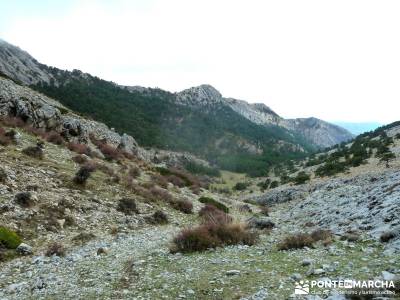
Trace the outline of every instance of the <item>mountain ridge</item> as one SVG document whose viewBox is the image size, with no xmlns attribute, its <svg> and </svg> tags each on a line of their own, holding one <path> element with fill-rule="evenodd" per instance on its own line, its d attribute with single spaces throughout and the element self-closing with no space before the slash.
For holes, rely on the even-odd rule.
<svg viewBox="0 0 400 300">
<path fill-rule="evenodd" d="M 223 97 L 219 91 L 210 85 L 202 85 L 174 93 L 158 89 L 138 87 L 121 86 L 113 82 L 106 81 L 79 70 L 67 71 L 41 64 L 26 52 L 4 41 L 0 46 L 0 72 L 13 79 L 59 101 L 68 108 L 104 123 L 120 132 L 125 132 L 134 137 L 141 146 L 177 151 L 190 152 L 215 164 L 232 171 L 262 173 L 273 164 L 304 155 L 316 148 L 325 147 L 351 139 L 352 135 L 344 130 L 335 135 L 336 128 L 327 123 L 316 124 L 319 126 L 310 127 L 308 122 L 296 123 L 282 118 L 265 104 L 251 104 L 246 101 Z M 30 72 L 20 71 L 26 69 Z"/>
</svg>

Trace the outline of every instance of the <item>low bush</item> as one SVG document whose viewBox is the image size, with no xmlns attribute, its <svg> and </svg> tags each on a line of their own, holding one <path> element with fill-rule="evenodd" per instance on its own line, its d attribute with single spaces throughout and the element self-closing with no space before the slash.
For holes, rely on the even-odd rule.
<svg viewBox="0 0 400 300">
<path fill-rule="evenodd" d="M 180 178 L 184 181 L 185 185 L 185 186 L 198 185 L 200 186 L 199 179 L 191 174 L 183 170 L 175 168 L 169 168 L 157 167 L 156 169 L 161 175 L 166 176 L 174 175 Z"/>
<path fill-rule="evenodd" d="M 276 181 L 272 181 L 269 188 L 271 189 L 275 188 L 279 186 L 279 182 L 275 180 Z"/>
<path fill-rule="evenodd" d="M 119 160 L 122 156 L 119 150 L 119 149 L 105 143 L 99 145 L 98 148 L 104 156 L 106 160 Z"/>
<path fill-rule="evenodd" d="M 329 230 L 319 229 L 315 229 L 311 234 L 312 239 L 315 241 L 324 241 L 332 239 L 332 232 Z"/>
<path fill-rule="evenodd" d="M 293 182 L 297 185 L 303 184 L 310 180 L 310 175 L 305 173 L 306 172 L 302 171 L 297 174 L 297 175 L 293 180 Z"/>
<path fill-rule="evenodd" d="M 93 164 L 87 163 L 81 167 L 75 175 L 73 179 L 73 182 L 79 185 L 85 185 L 87 181 L 90 177 L 92 172 L 94 172 L 96 168 Z"/>
<path fill-rule="evenodd" d="M 52 131 L 47 133 L 46 140 L 47 142 L 52 143 L 58 145 L 63 145 L 65 142 L 64 138 L 57 132 L 56 131 Z"/>
<path fill-rule="evenodd" d="M 332 232 L 329 230 L 319 229 L 315 229 L 311 234 L 303 233 L 294 234 L 287 237 L 278 245 L 278 250 L 284 250 L 297 249 L 307 247 L 312 247 L 314 242 L 322 241 L 325 246 L 331 243 L 333 238 Z"/>
<path fill-rule="evenodd" d="M 256 185 L 259 187 L 260 187 L 260 191 L 264 191 L 270 187 L 271 181 L 269 178 L 265 180 L 266 181 L 260 182 Z"/>
<path fill-rule="evenodd" d="M 221 175 L 220 171 L 216 168 L 210 167 L 191 161 L 189 162 L 184 165 L 185 169 L 191 173 L 195 174 L 212 176 L 215 177 L 220 177 Z"/>
<path fill-rule="evenodd" d="M 133 177 L 131 178 L 136 178 L 140 176 L 141 174 L 141 170 L 136 166 L 132 166 L 134 167 L 130 167 L 128 172 L 129 176 Z"/>
<path fill-rule="evenodd" d="M 131 215 L 135 213 L 139 213 L 135 200 L 131 198 L 124 198 L 119 200 L 117 208 L 118 211 L 122 212 L 127 215 Z"/>
<path fill-rule="evenodd" d="M 218 224 L 229 223 L 233 221 L 232 217 L 223 211 L 210 204 L 206 204 L 199 212 L 199 216 L 201 217 L 203 225 L 204 224 Z"/>
<path fill-rule="evenodd" d="M 232 188 L 237 191 L 241 191 L 246 190 L 246 189 L 249 185 L 249 183 L 245 182 L 240 182 L 236 183 L 234 187 Z"/>
<path fill-rule="evenodd" d="M 165 201 L 165 202 L 169 202 L 173 200 L 173 198 L 171 194 L 166 190 L 158 187 L 151 187 L 149 190 L 152 196 L 158 200 Z"/>
<path fill-rule="evenodd" d="M 253 217 L 247 221 L 248 226 L 251 228 L 257 229 L 260 230 L 270 230 L 274 228 L 275 226 L 275 224 L 271 221 L 265 218 L 261 218 Z"/>
<path fill-rule="evenodd" d="M 208 197 L 201 197 L 197 200 L 200 202 L 204 204 L 208 204 L 212 205 L 226 213 L 229 213 L 229 208 L 222 203 L 217 201 L 212 198 Z"/>
<path fill-rule="evenodd" d="M 8 137 L 2 134 L 1 133 L 0 131 L 0 145 L 5 147 L 11 144 L 12 142 L 12 140 Z"/>
<path fill-rule="evenodd" d="M 179 252 L 183 253 L 187 253 L 199 251 L 203 251 L 217 247 L 239 244 L 249 245 L 253 245 L 257 242 L 258 236 L 257 234 L 248 230 L 245 225 L 238 223 L 225 223 L 223 224 L 206 224 L 193 228 L 182 230 L 173 240 L 173 244 L 169 250 L 173 253 Z"/>
<path fill-rule="evenodd" d="M 247 204 L 243 204 L 245 205 L 240 205 L 239 207 L 239 211 L 242 212 L 246 212 L 250 213 L 252 212 L 252 208 Z"/>
<path fill-rule="evenodd" d="M 161 187 L 165 189 L 168 187 L 168 182 L 166 178 L 165 177 L 158 174 L 154 174 L 151 176 L 152 182 L 153 183 L 154 183 Z"/>
<path fill-rule="evenodd" d="M 96 237 L 93 233 L 82 232 L 72 238 L 72 241 L 75 243 L 80 244 L 84 244 L 93 239 Z"/>
<path fill-rule="evenodd" d="M 30 146 L 23 149 L 22 152 L 24 154 L 31 157 L 42 160 L 44 157 L 43 147 L 39 145 L 35 145 L 37 146 Z"/>
<path fill-rule="evenodd" d="M 7 181 L 8 177 L 8 176 L 4 169 L 2 168 L 0 168 L 0 183 L 5 183 Z"/>
<path fill-rule="evenodd" d="M 397 233 L 393 231 L 389 231 L 382 233 L 380 237 L 380 241 L 385 243 L 388 242 L 393 239 L 397 236 Z"/>
<path fill-rule="evenodd" d="M 20 118 L 16 117 L 11 117 L 7 116 L 5 117 L 1 117 L 1 121 L 5 126 L 14 128 L 18 127 L 22 127 L 25 126 L 25 122 Z"/>
<path fill-rule="evenodd" d="M 6 228 L 7 227 L 0 226 L 0 246 L 3 246 L 8 249 L 15 249 L 20 245 L 22 241 L 18 234 L 13 231 Z"/>
<path fill-rule="evenodd" d="M 73 157 L 72 158 L 73 161 L 79 164 L 83 164 L 87 162 L 88 162 L 88 160 L 87 156 L 79 154 Z"/>
<path fill-rule="evenodd" d="M 146 217 L 147 222 L 151 224 L 167 224 L 169 221 L 167 214 L 165 212 L 158 210 L 151 215 Z"/>
<path fill-rule="evenodd" d="M 298 249 L 306 247 L 312 247 L 314 241 L 310 234 L 303 233 L 300 233 L 292 235 L 286 237 L 282 242 L 278 244 L 278 249 L 281 250 L 285 250 Z"/>
<path fill-rule="evenodd" d="M 179 177 L 175 175 L 171 174 L 172 175 L 169 175 L 165 177 L 167 181 L 173 184 L 173 185 L 181 188 L 185 186 L 185 181 L 183 180 Z"/>
<path fill-rule="evenodd" d="M 28 208 L 33 206 L 34 205 L 34 201 L 30 192 L 20 192 L 15 195 L 14 201 L 19 205 L 22 207 Z"/>
<path fill-rule="evenodd" d="M 193 205 L 190 201 L 186 200 L 176 199 L 178 200 L 172 200 L 170 203 L 170 204 L 173 208 L 186 214 L 191 214 L 193 211 Z"/>
<path fill-rule="evenodd" d="M 84 154 L 88 156 L 91 156 L 91 151 L 90 147 L 84 144 L 77 143 L 73 143 L 71 142 L 67 144 L 67 147 L 69 150 L 81 155 Z"/>
<path fill-rule="evenodd" d="M 65 251 L 66 252 L 64 247 L 63 244 L 57 242 L 53 242 L 55 243 L 50 244 L 47 249 L 45 253 L 46 256 L 53 256 L 53 255 L 61 257 L 65 255 Z"/>
</svg>

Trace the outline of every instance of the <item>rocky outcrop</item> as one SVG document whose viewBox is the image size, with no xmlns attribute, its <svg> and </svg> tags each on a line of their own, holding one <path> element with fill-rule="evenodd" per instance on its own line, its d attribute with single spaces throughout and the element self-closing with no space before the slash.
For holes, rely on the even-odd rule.
<svg viewBox="0 0 400 300">
<path fill-rule="evenodd" d="M 284 186 L 271 190 L 260 196 L 250 198 L 248 199 L 267 206 L 287 203 L 288 208 L 280 218 L 295 225 L 298 229 L 308 221 L 317 226 L 329 229 L 339 235 L 344 235 L 350 232 L 360 234 L 365 233 L 384 242 L 386 254 L 395 251 L 400 251 L 400 222 L 398 218 L 400 211 L 400 183 L 400 172 L 396 170 L 390 170 L 379 173 L 368 173 L 348 178 L 338 178 L 297 186 Z M 386 236 L 387 241 L 381 236 Z"/>
<path fill-rule="evenodd" d="M 182 91 L 176 94 L 176 102 L 182 105 L 186 105 L 203 109 L 209 108 L 216 104 L 227 105 L 236 112 L 252 122 L 261 125 L 272 125 L 279 126 L 303 136 L 308 142 L 318 147 L 329 147 L 342 142 L 350 140 L 354 137 L 350 132 L 336 125 L 314 118 L 283 119 L 270 108 L 264 104 L 260 103 L 256 103 L 252 104 L 245 101 L 232 98 L 226 98 L 222 97 L 221 93 L 213 87 L 209 85 L 201 85 L 199 86 L 190 88 Z"/>
<path fill-rule="evenodd" d="M 30 88 L 19 85 L 8 79 L 0 78 L 0 116 L 13 116 L 18 117 L 34 127 L 49 130 L 55 130 L 70 140 L 81 143 L 89 143 L 91 135 L 99 140 L 103 140 L 107 143 L 132 154 L 137 153 L 138 145 L 133 137 L 126 134 L 120 135 L 113 130 L 108 128 L 105 124 L 81 117 L 73 113 L 56 101 L 30 89 Z"/>
<path fill-rule="evenodd" d="M 180 92 L 176 94 L 176 102 L 180 104 L 185 105 L 197 107 L 203 107 L 210 106 L 216 104 L 221 104 L 225 102 L 220 92 L 210 85 L 203 84 L 199 86 L 190 88 Z"/>
<path fill-rule="evenodd" d="M 47 71 L 47 67 L 41 64 L 37 61 L 30 55 L 26 52 L 17 47 L 10 44 L 0 39 L 0 72 L 15 80 L 27 85 L 35 84 L 39 82 L 44 82 L 48 83 L 52 80 L 54 80 L 53 76 Z"/>
<path fill-rule="evenodd" d="M 323 147 L 329 147 L 339 143 L 349 141 L 355 136 L 345 129 L 333 124 L 324 121 L 316 118 L 310 117 L 312 118 L 302 118 L 281 120 L 279 124 L 290 130 L 291 130 L 303 136 L 307 140 L 311 142 L 312 144 Z"/>
</svg>

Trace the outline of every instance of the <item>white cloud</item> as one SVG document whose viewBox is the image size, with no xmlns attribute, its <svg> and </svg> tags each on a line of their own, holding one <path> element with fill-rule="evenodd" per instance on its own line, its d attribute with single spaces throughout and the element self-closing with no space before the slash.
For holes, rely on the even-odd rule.
<svg viewBox="0 0 400 300">
<path fill-rule="evenodd" d="M 174 91 L 203 83 L 210 83 L 227 96 L 265 103 L 285 117 L 314 116 L 328 120 L 371 121 L 389 122 L 400 119 L 398 114 L 400 99 L 400 42 L 398 38 L 400 26 L 400 2 L 396 1 L 256 1 L 212 0 L 92 1 L 77 1 L 69 10 L 53 17 L 36 15 L 20 17 L 16 15 L 2 35 L 5 39 L 22 47 L 43 63 L 67 69 L 77 68 L 109 80 L 128 85 L 156 86 Z"/>
</svg>

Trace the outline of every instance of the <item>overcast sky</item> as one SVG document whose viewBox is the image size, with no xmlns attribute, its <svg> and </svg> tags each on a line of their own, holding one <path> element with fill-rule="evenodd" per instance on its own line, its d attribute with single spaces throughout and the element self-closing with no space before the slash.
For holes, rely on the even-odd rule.
<svg viewBox="0 0 400 300">
<path fill-rule="evenodd" d="M 386 123 L 400 119 L 400 1 L 339 1 L 317 1 L 187 0 L 116 0 L 110 1 L 0 0 L 0 37 L 26 50 L 41 62 L 64 69 L 78 69 L 121 84 L 159 87 L 173 92 L 204 83 L 211 84 L 225 96 L 246 100 L 250 102 L 263 102 L 284 117 L 306 117 L 313 116 L 330 121 L 375 121 Z"/>
</svg>

